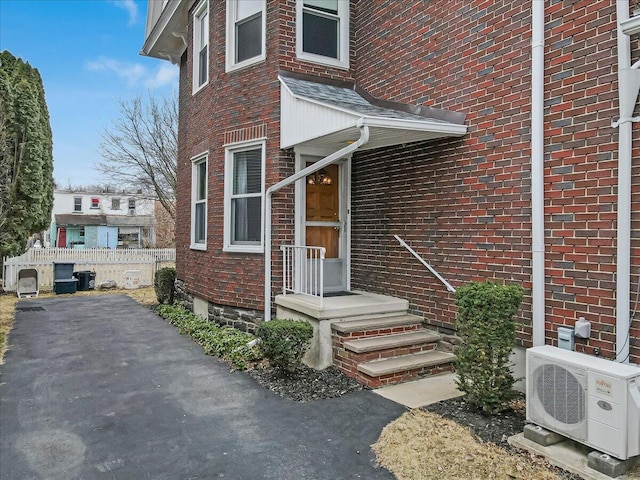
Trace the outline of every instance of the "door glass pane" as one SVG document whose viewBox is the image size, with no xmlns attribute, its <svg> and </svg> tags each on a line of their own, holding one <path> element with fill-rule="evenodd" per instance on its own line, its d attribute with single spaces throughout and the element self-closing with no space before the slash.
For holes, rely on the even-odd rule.
<svg viewBox="0 0 640 480">
<path fill-rule="evenodd" d="M 262 41 L 262 18 L 261 13 L 246 20 L 238 23 L 236 29 L 236 61 L 239 62 L 261 55 Z"/>
<path fill-rule="evenodd" d="M 303 12 L 303 51 L 309 53 L 320 55 L 332 58 L 338 58 L 338 23 L 337 19 L 329 18 L 319 15 Z"/>
</svg>

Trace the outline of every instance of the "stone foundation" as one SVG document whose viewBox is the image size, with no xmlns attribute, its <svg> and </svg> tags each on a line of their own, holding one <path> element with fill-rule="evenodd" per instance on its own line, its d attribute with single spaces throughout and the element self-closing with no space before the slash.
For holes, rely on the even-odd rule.
<svg viewBox="0 0 640 480">
<path fill-rule="evenodd" d="M 200 300 L 207 303 L 208 320 L 220 325 L 232 327 L 245 332 L 254 333 L 256 325 L 262 321 L 263 315 L 262 311 L 244 309 L 230 306 L 214 304 L 203 299 Z M 199 297 L 196 297 L 187 290 L 184 281 L 177 279 L 175 283 L 175 297 L 176 301 L 184 303 L 185 308 L 195 313 L 194 308 L 194 303 L 198 301 Z"/>
</svg>

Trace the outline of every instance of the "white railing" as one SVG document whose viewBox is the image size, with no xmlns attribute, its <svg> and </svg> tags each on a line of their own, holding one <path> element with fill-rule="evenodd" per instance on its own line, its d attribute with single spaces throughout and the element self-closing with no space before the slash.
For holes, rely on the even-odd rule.
<svg viewBox="0 0 640 480">
<path fill-rule="evenodd" d="M 280 249 L 283 253 L 283 294 L 291 293 L 307 295 L 320 298 L 320 307 L 323 301 L 324 263 L 326 251 L 325 247 L 294 246 L 296 245 L 281 245 Z"/>
<path fill-rule="evenodd" d="M 24 268 L 35 268 L 38 272 L 38 283 L 41 289 L 52 288 L 54 282 L 53 269 L 53 262 L 65 262 L 74 263 L 74 271 L 91 270 L 96 272 L 96 284 L 101 283 L 106 280 L 114 280 L 120 286 L 124 284 L 125 272 L 129 270 L 140 270 L 140 286 L 152 286 L 155 272 L 161 263 L 170 263 L 175 262 L 175 249 L 80 249 L 50 248 L 32 249 L 19 256 L 15 257 L 5 257 L 3 264 L 3 290 L 8 291 L 16 290 L 18 272 Z"/>
<path fill-rule="evenodd" d="M 441 282 L 443 283 L 449 292 L 455 293 L 456 289 L 448 282 L 428 263 L 421 257 L 408 245 L 397 235 L 394 235 L 394 238 L 412 254 L 416 258 Z"/>
</svg>

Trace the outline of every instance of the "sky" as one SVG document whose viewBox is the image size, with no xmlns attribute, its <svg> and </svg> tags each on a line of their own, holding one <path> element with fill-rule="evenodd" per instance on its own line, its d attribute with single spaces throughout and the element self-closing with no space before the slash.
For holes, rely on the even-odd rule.
<svg viewBox="0 0 640 480">
<path fill-rule="evenodd" d="M 93 166 L 100 160 L 99 149 L 101 133 L 119 118 L 119 103 L 140 95 L 144 96 L 164 97 L 178 85 L 178 68 L 169 62 L 138 55 L 144 42 L 147 0 L 0 0 L 0 51 L 6 50 L 38 69 L 43 80 L 53 135 L 54 178 L 61 187 L 103 184 L 109 182 Z"/>
</svg>

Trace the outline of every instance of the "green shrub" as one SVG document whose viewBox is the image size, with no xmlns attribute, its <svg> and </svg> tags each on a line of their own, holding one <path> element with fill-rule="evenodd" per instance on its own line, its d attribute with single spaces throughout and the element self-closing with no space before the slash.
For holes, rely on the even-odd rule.
<svg viewBox="0 0 640 480">
<path fill-rule="evenodd" d="M 457 359 L 455 363 L 458 388 L 466 394 L 467 401 L 481 408 L 485 413 L 494 413 L 500 410 L 505 402 L 510 399 L 513 393 L 512 387 L 515 380 L 510 371 L 509 364 L 509 357 L 515 345 L 515 323 L 513 318 L 523 298 L 523 288 L 517 285 L 500 285 L 489 282 L 484 283 L 474 282 L 458 289 L 456 293 L 456 306 L 458 307 L 457 322 L 458 335 L 464 340 L 456 353 Z"/>
<path fill-rule="evenodd" d="M 156 311 L 162 317 L 177 328 L 180 333 L 188 335 L 197 343 L 202 346 L 206 354 L 217 356 L 229 361 L 238 369 L 244 370 L 253 362 L 260 358 L 259 349 L 246 345 L 256 338 L 252 335 L 230 327 L 222 327 L 207 320 L 185 309 L 181 306 L 171 305 L 159 305 Z"/>
<path fill-rule="evenodd" d="M 309 346 L 313 333 L 313 326 L 307 322 L 281 319 L 275 319 L 270 321 L 260 323 L 256 329 L 256 336 L 261 340 L 260 347 L 265 357 L 269 360 L 272 365 L 288 371 L 292 371 L 302 358 Z"/>
<path fill-rule="evenodd" d="M 176 272 L 175 268 L 169 267 L 164 267 L 156 272 L 154 280 L 154 287 L 157 299 L 160 304 L 167 304 L 172 305 L 174 302 L 175 286 Z"/>
</svg>

